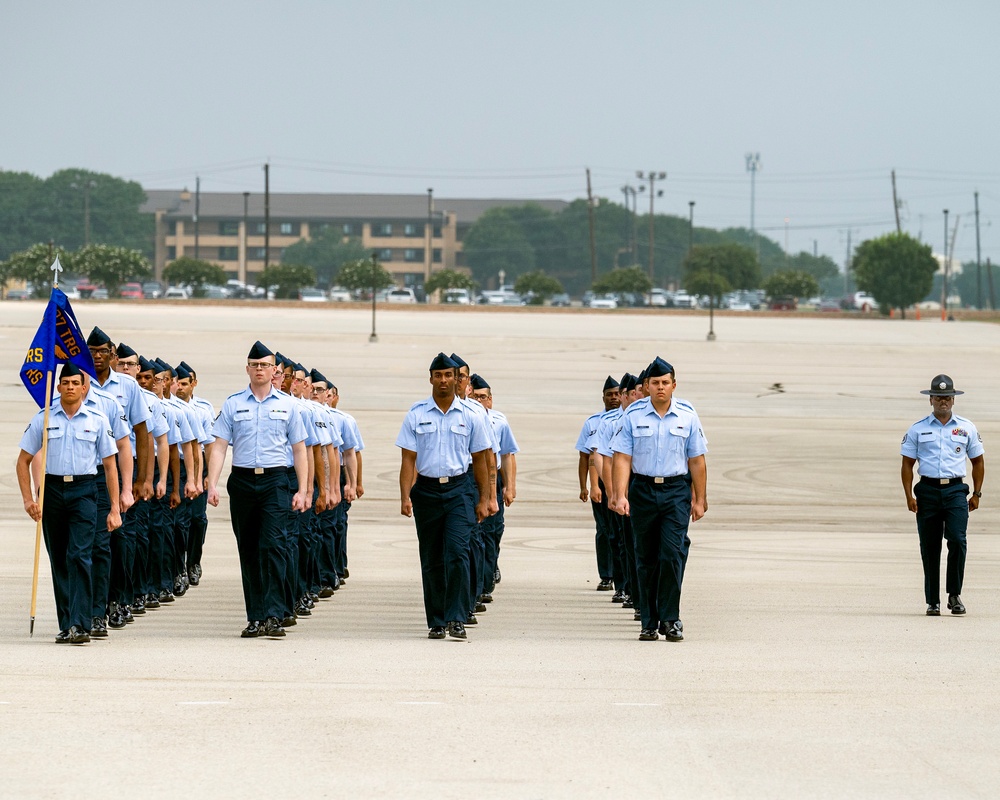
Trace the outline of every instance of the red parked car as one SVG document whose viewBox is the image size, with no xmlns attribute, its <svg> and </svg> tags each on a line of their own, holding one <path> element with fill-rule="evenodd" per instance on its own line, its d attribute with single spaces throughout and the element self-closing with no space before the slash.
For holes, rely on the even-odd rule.
<svg viewBox="0 0 1000 800">
<path fill-rule="evenodd" d="M 134 300 L 139 299 L 143 299 L 143 292 L 142 285 L 138 283 L 125 283 L 120 289 L 119 294 L 120 298 Z"/>
</svg>

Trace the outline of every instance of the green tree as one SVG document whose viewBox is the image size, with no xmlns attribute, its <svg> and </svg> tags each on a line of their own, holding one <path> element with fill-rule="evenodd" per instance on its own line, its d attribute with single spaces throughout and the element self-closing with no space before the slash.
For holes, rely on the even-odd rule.
<svg viewBox="0 0 1000 800">
<path fill-rule="evenodd" d="M 729 243 L 707 245 L 695 245 L 683 260 L 684 286 L 688 292 L 692 292 L 690 281 L 692 276 L 701 273 L 720 276 L 730 287 L 727 291 L 738 289 L 753 289 L 760 285 L 761 274 L 754 252 L 745 246 Z M 700 294 L 709 292 L 694 292 Z"/>
<path fill-rule="evenodd" d="M 75 270 L 88 276 L 91 281 L 103 283 L 111 297 L 117 296 L 120 285 L 130 280 L 140 280 L 150 275 L 152 271 L 150 263 L 140 251 L 116 246 L 97 244 L 82 248 L 73 256 L 73 265 Z"/>
<path fill-rule="evenodd" d="M 694 295 L 715 297 L 715 306 L 718 307 L 720 298 L 725 294 L 732 291 L 734 287 L 724 275 L 703 270 L 688 273 L 684 285 L 687 292 Z"/>
<path fill-rule="evenodd" d="M 227 280 L 227 273 L 221 266 L 207 261 L 187 256 L 182 256 L 166 266 L 163 271 L 163 278 L 171 284 L 187 284 L 191 286 L 194 297 L 203 297 L 205 292 L 204 285 L 224 285 Z"/>
<path fill-rule="evenodd" d="M 820 283 L 836 277 L 842 278 L 840 271 L 835 262 L 827 256 L 814 256 L 804 251 L 788 258 L 788 269 L 803 271 L 813 275 Z"/>
<path fill-rule="evenodd" d="M 813 275 L 799 270 L 775 271 L 764 281 L 762 287 L 769 298 L 788 297 L 801 298 L 815 296 L 819 291 L 819 283 Z"/>
<path fill-rule="evenodd" d="M 652 282 L 642 267 L 638 266 L 616 269 L 600 277 L 592 284 L 592 290 L 596 293 L 619 293 L 624 292 L 644 294 L 648 293 L 652 287 Z"/>
<path fill-rule="evenodd" d="M 891 308 L 901 308 L 905 318 L 905 308 L 924 299 L 931 287 L 938 265 L 932 254 L 931 248 L 905 233 L 891 233 L 878 238 L 865 241 L 858 248 L 851 264 L 859 290 L 871 293 L 885 314 Z"/>
<path fill-rule="evenodd" d="M 374 284 L 376 291 L 393 286 L 395 282 L 391 273 L 386 270 L 381 264 L 371 258 L 366 258 L 344 264 L 336 276 L 337 284 L 351 290 L 370 290 Z"/>
<path fill-rule="evenodd" d="M 490 280 L 496 278 L 501 270 L 505 271 L 507 279 L 514 279 L 521 273 L 535 269 L 535 253 L 530 241 L 509 209 L 500 207 L 487 210 L 468 231 L 463 240 L 463 249 L 474 278 L 483 286 L 489 285 Z"/>
<path fill-rule="evenodd" d="M 51 286 L 53 275 L 50 269 L 55 257 L 59 258 L 61 264 L 67 272 L 74 269 L 74 255 L 61 248 L 51 248 L 46 244 L 38 243 L 18 252 L 11 254 L 4 262 L 0 263 L 0 285 L 6 286 L 9 280 L 21 280 L 32 284 L 37 292 L 47 296 L 47 287 Z"/>
<path fill-rule="evenodd" d="M 541 305 L 551 296 L 562 291 L 562 285 L 557 279 L 546 274 L 541 270 L 521 274 L 517 279 L 514 286 L 515 292 L 522 295 L 530 295 L 530 305 Z"/>
<path fill-rule="evenodd" d="M 337 227 L 330 225 L 312 232 L 315 236 L 310 240 L 302 240 L 284 250 L 281 259 L 282 263 L 306 265 L 315 269 L 318 286 L 329 287 L 332 283 L 333 277 L 345 263 L 366 258 L 368 252 L 357 238 L 345 239 Z"/>
<path fill-rule="evenodd" d="M 315 285 L 316 275 L 314 269 L 310 266 L 290 264 L 278 264 L 269 266 L 261 272 L 258 281 L 258 286 L 263 286 L 266 290 L 273 287 L 276 299 L 296 299 L 300 289 Z"/>
<path fill-rule="evenodd" d="M 425 291 L 429 294 L 439 290 L 458 289 L 474 290 L 476 286 L 476 281 L 470 276 L 457 270 L 443 269 L 433 274 L 425 283 L 424 286 Z"/>
</svg>

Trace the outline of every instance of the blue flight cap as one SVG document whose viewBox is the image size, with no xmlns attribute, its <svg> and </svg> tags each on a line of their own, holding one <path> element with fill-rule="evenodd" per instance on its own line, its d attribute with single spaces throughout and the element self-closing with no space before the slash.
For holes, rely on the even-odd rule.
<svg viewBox="0 0 1000 800">
<path fill-rule="evenodd" d="M 196 377 L 196 373 L 195 369 L 188 364 L 182 360 L 179 364 L 180 367 L 182 367 L 189 372 L 192 378 Z"/>
<path fill-rule="evenodd" d="M 174 371 L 178 379 L 190 379 L 191 375 L 189 371 L 179 364 Z"/>
<path fill-rule="evenodd" d="M 258 340 L 254 344 L 251 348 L 248 354 L 248 359 L 261 359 L 270 356 L 274 356 L 273 352 Z"/>
<path fill-rule="evenodd" d="M 96 325 L 92 330 L 87 339 L 87 345 L 96 347 L 110 344 L 111 340 L 109 336 L 98 327 Z"/>
<path fill-rule="evenodd" d="M 450 356 L 451 361 L 454 362 L 454 365 L 459 368 L 464 367 L 468 368 L 470 366 L 459 356 L 453 352 Z"/>
<path fill-rule="evenodd" d="M 661 377 L 667 375 L 673 375 L 674 369 L 672 365 L 658 356 L 650 363 L 646 371 L 646 378 Z"/>
<path fill-rule="evenodd" d="M 619 388 L 620 384 L 613 377 L 609 375 L 606 379 L 603 388 L 604 393 L 610 389 Z"/>
<path fill-rule="evenodd" d="M 478 374 L 473 374 L 470 379 L 470 382 L 473 390 L 491 389 L 490 385 Z"/>
<path fill-rule="evenodd" d="M 429 369 L 432 372 L 436 370 L 455 369 L 459 366 L 453 358 L 446 355 L 441 351 L 431 362 Z"/>
<path fill-rule="evenodd" d="M 143 372 L 151 371 L 155 373 L 160 371 L 158 366 L 144 356 L 139 356 L 140 373 Z"/>
<path fill-rule="evenodd" d="M 128 358 L 137 355 L 135 351 L 131 347 L 124 343 L 120 343 L 117 348 L 116 351 L 118 358 Z"/>
<path fill-rule="evenodd" d="M 72 362 L 67 362 L 63 364 L 60 373 L 59 380 L 66 378 L 83 375 L 83 371 L 78 366 Z"/>
</svg>

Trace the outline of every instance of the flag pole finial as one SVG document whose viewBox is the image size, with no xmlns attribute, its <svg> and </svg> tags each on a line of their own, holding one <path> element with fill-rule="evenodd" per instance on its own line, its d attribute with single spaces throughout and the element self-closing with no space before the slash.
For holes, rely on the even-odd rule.
<svg viewBox="0 0 1000 800">
<path fill-rule="evenodd" d="M 53 288 L 57 288 L 59 284 L 59 278 L 60 274 L 64 269 L 59 260 L 57 255 L 53 263 L 50 267 L 50 270 L 54 272 L 53 283 Z"/>
</svg>

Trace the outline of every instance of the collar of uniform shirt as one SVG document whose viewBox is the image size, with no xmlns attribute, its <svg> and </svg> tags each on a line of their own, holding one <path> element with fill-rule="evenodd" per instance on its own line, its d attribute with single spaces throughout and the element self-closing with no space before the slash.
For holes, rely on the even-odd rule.
<svg viewBox="0 0 1000 800">
<path fill-rule="evenodd" d="M 455 396 L 452 397 L 452 401 L 447 410 L 442 412 L 432 395 L 425 402 L 428 406 L 433 408 L 443 415 L 445 415 L 455 409 L 462 410 L 464 407 L 462 400 Z"/>
<path fill-rule="evenodd" d="M 261 404 L 272 397 L 278 398 L 285 397 L 290 397 L 292 396 L 280 393 L 272 386 L 268 394 L 261 400 L 257 400 L 256 396 L 253 393 L 252 388 L 248 385 L 243 391 L 242 395 L 244 399 L 253 399 Z"/>
</svg>

